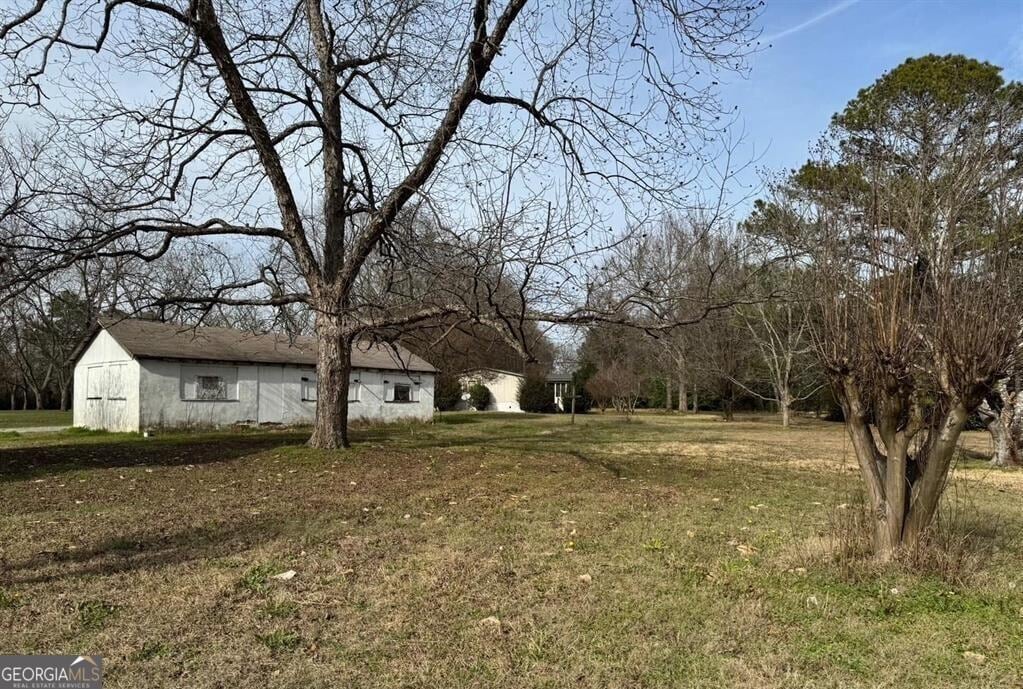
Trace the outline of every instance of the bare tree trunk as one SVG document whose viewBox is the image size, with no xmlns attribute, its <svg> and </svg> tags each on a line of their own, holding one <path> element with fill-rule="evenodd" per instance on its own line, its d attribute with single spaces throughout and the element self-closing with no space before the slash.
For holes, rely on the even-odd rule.
<svg viewBox="0 0 1023 689">
<path fill-rule="evenodd" d="M 902 542 L 904 546 L 913 547 L 929 526 L 937 510 L 940 498 L 943 491 L 955 448 L 968 417 L 966 409 L 960 405 L 950 411 L 941 431 L 932 444 L 927 454 L 927 461 L 920 476 L 913 484 L 911 499 L 905 525 Z"/>
<path fill-rule="evenodd" d="M 790 424 L 791 399 L 789 391 L 787 389 L 783 389 L 779 392 L 778 399 L 778 403 L 782 421 L 783 428 L 788 428 Z"/>
<path fill-rule="evenodd" d="M 1013 393 L 1013 401 L 1010 412 L 1007 416 L 1003 415 L 1003 419 L 1009 435 L 1009 446 L 1010 450 L 1007 458 L 1008 462 L 1007 466 L 1023 466 L 1023 401 L 1020 397 L 1020 391 Z"/>
<path fill-rule="evenodd" d="M 34 388 L 32 389 L 34 400 L 36 410 L 43 410 L 43 403 L 42 392 L 38 389 Z"/>
<path fill-rule="evenodd" d="M 940 427 L 912 461 L 908 450 L 916 431 L 901 425 L 902 411 L 897 405 L 875 410 L 878 419 L 877 430 L 886 452 L 882 454 L 868 420 L 868 414 L 852 381 L 846 380 L 840 393 L 844 398 L 843 408 L 846 418 L 846 424 L 867 490 L 869 502 L 874 519 L 874 556 L 881 561 L 890 561 L 902 549 L 916 546 L 931 523 L 937 510 L 955 448 L 968 415 L 965 407 L 961 402 L 948 411 Z"/>
<path fill-rule="evenodd" d="M 693 414 L 698 414 L 698 390 L 694 388 L 692 402 L 692 410 Z"/>
<path fill-rule="evenodd" d="M 664 407 L 665 411 L 670 413 L 673 409 L 672 390 L 672 386 L 670 377 L 665 377 L 664 384 L 665 382 L 665 402 Z"/>
<path fill-rule="evenodd" d="M 984 421 L 985 426 L 991 437 L 992 443 L 992 455 L 990 460 L 991 466 L 1004 467 L 1009 465 L 1012 449 L 1008 429 L 1002 420 L 1005 409 L 1000 413 L 985 401 L 979 409 L 978 413 Z"/>
<path fill-rule="evenodd" d="M 69 390 L 70 386 L 66 383 L 65 383 L 60 386 L 60 411 L 67 411 L 69 402 Z"/>
<path fill-rule="evenodd" d="M 987 427 L 991 434 L 994 448 L 990 465 L 1003 468 L 1023 466 L 1023 425 L 1020 418 L 1013 418 L 1012 414 L 1004 411 Z"/>
<path fill-rule="evenodd" d="M 317 404 L 314 430 L 309 442 L 310 446 L 322 449 L 350 448 L 348 432 L 348 393 L 351 364 L 351 341 L 344 331 L 341 316 L 321 312 L 317 315 L 316 328 L 318 343 L 317 372 Z"/>
<path fill-rule="evenodd" d="M 890 558 L 896 548 L 889 541 L 889 532 L 885 518 L 887 511 L 885 496 L 884 476 L 885 464 L 867 420 L 868 414 L 860 400 L 858 391 L 851 380 L 842 380 L 842 387 L 836 391 L 842 400 L 846 429 L 849 434 L 867 492 L 868 501 L 875 520 L 873 538 L 875 555 L 881 560 Z"/>
<path fill-rule="evenodd" d="M 1023 408 L 1018 391 L 1009 391 L 1005 381 L 1001 381 L 996 388 L 998 398 L 993 405 L 985 401 L 977 411 L 985 421 L 987 429 L 991 435 L 993 446 L 991 461 L 992 466 L 1001 467 L 1023 466 Z"/>
<path fill-rule="evenodd" d="M 688 394 L 686 381 L 684 377 L 680 376 L 678 380 L 678 411 L 684 414 L 687 410 Z"/>
</svg>

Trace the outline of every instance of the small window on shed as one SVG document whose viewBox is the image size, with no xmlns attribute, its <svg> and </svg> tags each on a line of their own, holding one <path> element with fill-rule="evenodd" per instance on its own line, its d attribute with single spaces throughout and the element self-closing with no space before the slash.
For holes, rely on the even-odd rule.
<svg viewBox="0 0 1023 689">
<path fill-rule="evenodd" d="M 196 377 L 196 399 L 201 400 L 227 400 L 228 398 L 226 382 L 222 376 L 204 375 L 200 375 Z"/>
<path fill-rule="evenodd" d="M 103 399 L 104 386 L 105 380 L 105 368 L 101 366 L 94 366 L 86 369 L 86 395 L 88 399 Z"/>
<path fill-rule="evenodd" d="M 317 377 L 314 375 L 309 375 L 301 378 L 302 390 L 301 394 L 302 398 L 302 401 L 308 401 L 313 402 L 317 401 Z"/>
<path fill-rule="evenodd" d="M 211 365 L 182 365 L 180 375 L 180 392 L 182 400 L 207 401 L 231 401 L 238 400 L 238 367 Z"/>
<path fill-rule="evenodd" d="M 399 383 L 394 385 L 393 392 L 393 402 L 412 402 L 412 385 Z"/>
</svg>

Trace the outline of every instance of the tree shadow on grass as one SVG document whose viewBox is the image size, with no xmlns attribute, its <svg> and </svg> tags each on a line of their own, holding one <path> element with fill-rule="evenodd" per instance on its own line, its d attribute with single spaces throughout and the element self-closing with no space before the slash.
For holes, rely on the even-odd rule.
<svg viewBox="0 0 1023 689">
<path fill-rule="evenodd" d="M 466 425 L 482 423 L 487 420 L 487 417 L 473 415 L 469 413 L 461 413 L 455 412 L 445 413 L 443 412 L 436 416 L 435 423 L 438 425 Z"/>
<path fill-rule="evenodd" d="M 567 424 L 560 426 L 529 426 L 509 424 L 505 426 L 483 426 L 452 435 L 425 428 L 421 433 L 410 433 L 383 426 L 360 429 L 352 433 L 355 444 L 370 443 L 388 444 L 407 449 L 436 449 L 474 447 L 544 453 L 548 452 L 569 454 L 582 444 L 588 447 L 613 446 L 626 441 L 631 446 L 657 446 L 680 438 L 669 432 L 654 432 L 645 436 L 624 438 L 615 432 L 616 428 L 602 425 L 591 429 L 584 425 L 571 425 Z M 702 446 L 726 444 L 729 439 L 702 436 L 697 440 Z"/>
<path fill-rule="evenodd" d="M 615 478 L 619 478 L 627 477 L 628 473 L 627 468 L 616 462 L 588 455 L 576 450 L 571 450 L 566 453 L 587 466 L 598 468 L 609 473 Z"/>
<path fill-rule="evenodd" d="M 76 443 L 70 438 L 68 444 L 17 447 L 0 449 L 0 482 L 12 482 L 54 475 L 70 471 L 141 466 L 161 466 L 166 467 L 224 462 L 270 449 L 304 442 L 305 436 L 301 434 L 246 435 L 240 434 L 235 436 L 195 437 L 173 437 L 165 439 L 118 439 L 107 442 Z"/>
<path fill-rule="evenodd" d="M 145 530 L 103 538 L 92 544 L 74 550 L 44 551 L 24 560 L 5 563 L 0 573 L 0 585 L 46 583 L 84 577 L 109 576 L 128 572 L 151 571 L 194 561 L 222 558 L 246 551 L 288 533 L 294 533 L 303 527 L 299 519 L 282 520 L 279 514 L 260 517 L 251 516 L 172 531 Z"/>
</svg>

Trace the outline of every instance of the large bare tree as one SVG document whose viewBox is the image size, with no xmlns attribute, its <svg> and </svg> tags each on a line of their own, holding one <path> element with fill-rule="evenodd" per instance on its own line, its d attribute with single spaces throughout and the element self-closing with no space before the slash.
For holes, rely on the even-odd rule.
<svg viewBox="0 0 1023 689">
<path fill-rule="evenodd" d="M 729 115 L 714 96 L 719 72 L 741 68 L 760 3 L 736 0 L 702 2 L 589 0 L 554 4 L 519 0 L 406 0 L 325 4 L 318 0 L 20 0 L 0 12 L 0 72 L 5 106 L 31 111 L 52 152 L 46 164 L 25 169 L 16 192 L 27 201 L 7 203 L 28 230 L 5 235 L 8 288 L 76 260 L 127 252 L 154 261 L 182 238 L 244 237 L 253 262 L 250 273 L 202 292 L 177 295 L 186 303 L 282 305 L 301 301 L 313 309 L 319 342 L 317 418 L 311 444 L 326 448 L 347 445 L 347 392 L 351 343 L 378 328 L 396 328 L 473 307 L 489 307 L 499 326 L 512 321 L 481 297 L 480 279 L 505 270 L 471 254 L 482 244 L 519 267 L 514 279 L 520 284 L 546 266 L 535 259 L 550 241 L 592 251 L 610 217 L 683 202 L 685 187 L 701 172 L 711 142 Z M 468 299 L 416 298 L 363 302 L 360 287 L 367 265 L 388 260 L 397 246 L 413 244 L 423 217 L 435 228 L 445 226 Z M 106 221 L 71 231 L 52 210 L 55 197 L 103 211 Z M 567 322 L 588 319 L 585 291 L 565 288 Z M 554 202 L 558 223 L 542 222 L 540 201 Z M 563 229 L 545 238 L 528 230 L 540 224 Z M 47 204 L 28 202 L 40 190 L 49 192 Z M 568 249 L 548 254 L 563 262 Z"/>
</svg>

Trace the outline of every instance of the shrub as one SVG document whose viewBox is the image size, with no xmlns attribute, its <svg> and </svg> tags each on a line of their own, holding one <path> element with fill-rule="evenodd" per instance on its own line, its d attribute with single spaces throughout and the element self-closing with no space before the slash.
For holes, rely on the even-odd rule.
<svg viewBox="0 0 1023 689">
<path fill-rule="evenodd" d="M 469 389 L 470 401 L 471 405 L 476 409 L 481 411 L 486 409 L 490 403 L 491 399 L 491 394 L 488 388 L 481 383 L 476 382 Z"/>
<path fill-rule="evenodd" d="M 441 411 L 449 411 L 456 408 L 461 399 L 462 391 L 460 383 L 456 377 L 451 376 L 444 374 L 439 374 L 436 379 L 435 400 L 436 407 Z"/>
<path fill-rule="evenodd" d="M 583 362 L 579 368 L 573 374 L 573 378 L 576 390 L 576 413 L 585 413 L 592 409 L 595 403 L 593 398 L 590 394 L 586 387 L 587 381 L 597 372 L 597 368 L 592 362 Z"/>
<path fill-rule="evenodd" d="M 554 405 L 553 391 L 543 378 L 533 377 L 526 377 L 520 385 L 519 392 L 519 404 L 522 411 L 537 413 L 545 413 L 553 411 Z"/>
<path fill-rule="evenodd" d="M 641 402 L 639 406 L 646 406 L 657 409 L 664 409 L 665 407 L 674 408 L 674 399 L 677 395 L 677 391 L 668 389 L 666 379 L 662 378 L 655 378 L 648 382 L 646 389 L 646 399 Z M 667 399 L 669 392 L 673 399 Z"/>
<path fill-rule="evenodd" d="M 583 414 L 588 412 L 594 405 L 593 399 L 583 385 L 577 384 L 576 391 L 576 399 L 575 410 L 577 414 Z M 570 399 L 564 411 L 571 412 Z"/>
</svg>

